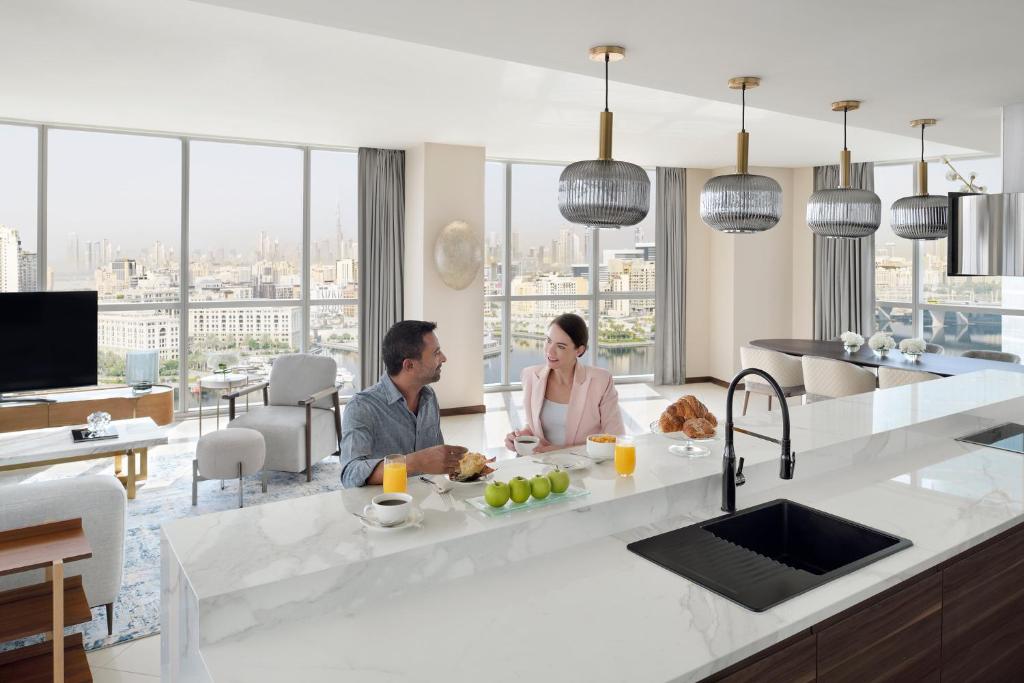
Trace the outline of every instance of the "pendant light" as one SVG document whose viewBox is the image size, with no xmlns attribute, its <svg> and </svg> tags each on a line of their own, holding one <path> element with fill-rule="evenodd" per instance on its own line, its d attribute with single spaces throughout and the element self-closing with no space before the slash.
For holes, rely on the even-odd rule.
<svg viewBox="0 0 1024 683">
<path fill-rule="evenodd" d="M 917 165 L 917 194 L 899 199 L 891 206 L 891 224 L 894 234 L 902 238 L 914 240 L 932 240 L 946 238 L 948 230 L 948 199 L 944 196 L 932 195 L 928 194 L 928 166 L 924 158 L 924 140 L 925 128 L 936 123 L 936 119 L 919 119 L 911 122 L 911 127 L 921 127 L 921 158 Z"/>
<path fill-rule="evenodd" d="M 721 232 L 746 234 L 762 232 L 775 226 L 780 219 L 782 208 L 782 189 L 774 179 L 765 176 L 749 174 L 748 169 L 749 135 L 745 128 L 745 94 L 748 89 L 757 87 L 760 83 L 760 77 L 738 77 L 729 80 L 729 87 L 742 91 L 741 130 L 737 136 L 737 154 L 736 173 L 713 177 L 705 184 L 700 197 L 700 212 L 702 220 L 711 228 Z"/>
<path fill-rule="evenodd" d="M 838 188 L 818 190 L 812 194 L 807 205 L 806 219 L 809 227 L 817 235 L 829 238 L 862 238 L 872 235 L 879 227 L 881 216 L 880 200 L 874 192 L 850 187 L 851 159 L 850 152 L 846 145 L 848 112 L 859 108 L 861 101 L 853 100 L 833 102 L 832 111 L 843 111 L 844 146 L 840 154 L 840 179 Z"/>
<path fill-rule="evenodd" d="M 608 64 L 624 58 L 625 50 L 619 46 L 597 46 L 589 50 L 590 59 L 605 62 L 605 108 L 600 117 L 599 155 L 596 160 L 575 162 L 564 169 L 559 179 L 558 202 L 561 215 L 571 223 L 584 225 L 590 228 L 617 228 L 635 225 L 645 218 L 649 210 L 650 180 L 646 171 L 636 164 L 612 160 L 612 134 L 613 114 L 608 108 Z"/>
</svg>

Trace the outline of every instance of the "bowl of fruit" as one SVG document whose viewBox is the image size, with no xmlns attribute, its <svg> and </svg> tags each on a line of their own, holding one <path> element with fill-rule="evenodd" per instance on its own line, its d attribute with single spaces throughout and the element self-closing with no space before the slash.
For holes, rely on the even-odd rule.
<svg viewBox="0 0 1024 683">
<path fill-rule="evenodd" d="M 613 459 L 617 437 L 609 434 L 595 434 L 588 436 L 586 444 L 586 452 L 588 457 L 598 462 Z"/>
</svg>

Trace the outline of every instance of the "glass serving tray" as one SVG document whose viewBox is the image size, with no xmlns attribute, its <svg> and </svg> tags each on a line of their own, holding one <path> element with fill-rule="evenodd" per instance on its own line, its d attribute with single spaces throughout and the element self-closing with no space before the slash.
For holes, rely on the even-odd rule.
<svg viewBox="0 0 1024 683">
<path fill-rule="evenodd" d="M 591 491 L 573 486 L 570 486 L 564 493 L 551 493 L 545 498 L 539 500 L 533 497 L 522 503 L 513 503 L 511 500 L 503 506 L 496 508 L 489 505 L 483 496 L 466 499 L 468 503 L 488 516 L 497 516 L 523 510 L 538 508 L 570 499 L 583 497 L 589 495 Z"/>
</svg>

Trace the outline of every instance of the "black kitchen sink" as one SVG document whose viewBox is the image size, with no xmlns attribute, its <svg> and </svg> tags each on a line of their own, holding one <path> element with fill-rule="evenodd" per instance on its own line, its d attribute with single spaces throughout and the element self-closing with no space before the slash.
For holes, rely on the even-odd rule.
<svg viewBox="0 0 1024 683">
<path fill-rule="evenodd" d="M 754 611 L 762 611 L 912 545 L 911 541 L 787 500 L 776 500 L 629 544 L 629 550 L 720 595 Z"/>
</svg>

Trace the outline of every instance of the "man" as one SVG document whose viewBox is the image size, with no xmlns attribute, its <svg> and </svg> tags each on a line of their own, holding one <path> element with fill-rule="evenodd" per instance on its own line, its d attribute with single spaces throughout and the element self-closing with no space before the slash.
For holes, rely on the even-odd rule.
<svg viewBox="0 0 1024 683">
<path fill-rule="evenodd" d="M 398 453 L 406 454 L 409 475 L 454 473 L 458 471 L 458 464 L 466 448 L 444 444 L 440 428 L 440 416 L 436 395 L 428 385 L 440 379 L 442 366 L 446 361 L 435 332 L 436 323 L 408 320 L 393 325 L 384 338 L 382 353 L 386 371 L 376 384 L 356 394 L 344 410 L 341 452 L 342 465 L 341 482 L 346 488 L 372 484 L 381 484 L 383 479 L 383 457 Z"/>
</svg>

